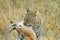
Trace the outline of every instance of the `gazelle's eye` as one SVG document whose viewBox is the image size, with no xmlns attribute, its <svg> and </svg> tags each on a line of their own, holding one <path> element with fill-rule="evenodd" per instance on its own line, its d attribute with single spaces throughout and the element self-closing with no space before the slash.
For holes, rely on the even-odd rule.
<svg viewBox="0 0 60 40">
<path fill-rule="evenodd" d="M 21 27 L 21 25 L 18 26 Z"/>
<path fill-rule="evenodd" d="M 23 26 L 19 25 L 19 29 L 20 28 Z"/>
</svg>

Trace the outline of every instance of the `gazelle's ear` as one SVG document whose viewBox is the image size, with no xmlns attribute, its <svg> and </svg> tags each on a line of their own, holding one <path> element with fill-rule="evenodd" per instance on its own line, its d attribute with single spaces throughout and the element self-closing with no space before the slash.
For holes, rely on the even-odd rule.
<svg viewBox="0 0 60 40">
<path fill-rule="evenodd" d="M 10 23 L 13 23 L 13 21 L 10 21 Z"/>
</svg>

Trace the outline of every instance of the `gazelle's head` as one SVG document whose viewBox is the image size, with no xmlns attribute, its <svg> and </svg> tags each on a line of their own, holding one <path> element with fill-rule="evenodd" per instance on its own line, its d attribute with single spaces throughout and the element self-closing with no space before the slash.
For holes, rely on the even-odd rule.
<svg viewBox="0 0 60 40">
<path fill-rule="evenodd" d="M 20 22 L 19 22 L 15 24 L 10 24 L 8 28 L 9 33 L 10 32 L 15 29 L 20 28 L 21 28 L 25 25 L 23 23 L 25 22 L 22 21 Z"/>
</svg>

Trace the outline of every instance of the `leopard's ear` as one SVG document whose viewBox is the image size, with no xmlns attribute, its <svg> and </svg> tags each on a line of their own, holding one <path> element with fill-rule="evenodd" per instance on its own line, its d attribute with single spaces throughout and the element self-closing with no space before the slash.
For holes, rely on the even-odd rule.
<svg viewBox="0 0 60 40">
<path fill-rule="evenodd" d="M 28 12 L 32 12 L 32 10 L 28 8 L 27 11 Z"/>
<path fill-rule="evenodd" d="M 37 11 L 34 12 L 37 13 Z"/>
</svg>

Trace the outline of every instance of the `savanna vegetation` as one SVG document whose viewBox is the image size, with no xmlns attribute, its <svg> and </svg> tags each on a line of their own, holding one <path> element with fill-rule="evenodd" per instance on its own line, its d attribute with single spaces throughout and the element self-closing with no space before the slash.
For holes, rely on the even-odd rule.
<svg viewBox="0 0 60 40">
<path fill-rule="evenodd" d="M 19 22 L 19 21 L 23 20 L 27 12 L 26 11 L 27 8 L 31 9 L 33 11 L 38 11 L 38 17 L 40 18 L 42 26 L 44 27 L 44 32 L 43 36 L 41 36 L 40 40 L 60 40 L 60 0 L 0 0 L 0 40 L 5 40 L 6 34 L 5 36 L 7 28 L 10 23 L 10 21 L 13 21 L 13 23 Z M 11 31 L 10 38 L 11 36 L 10 40 L 16 40 L 17 36 L 17 32 L 14 30 L 12 33 Z"/>
</svg>

